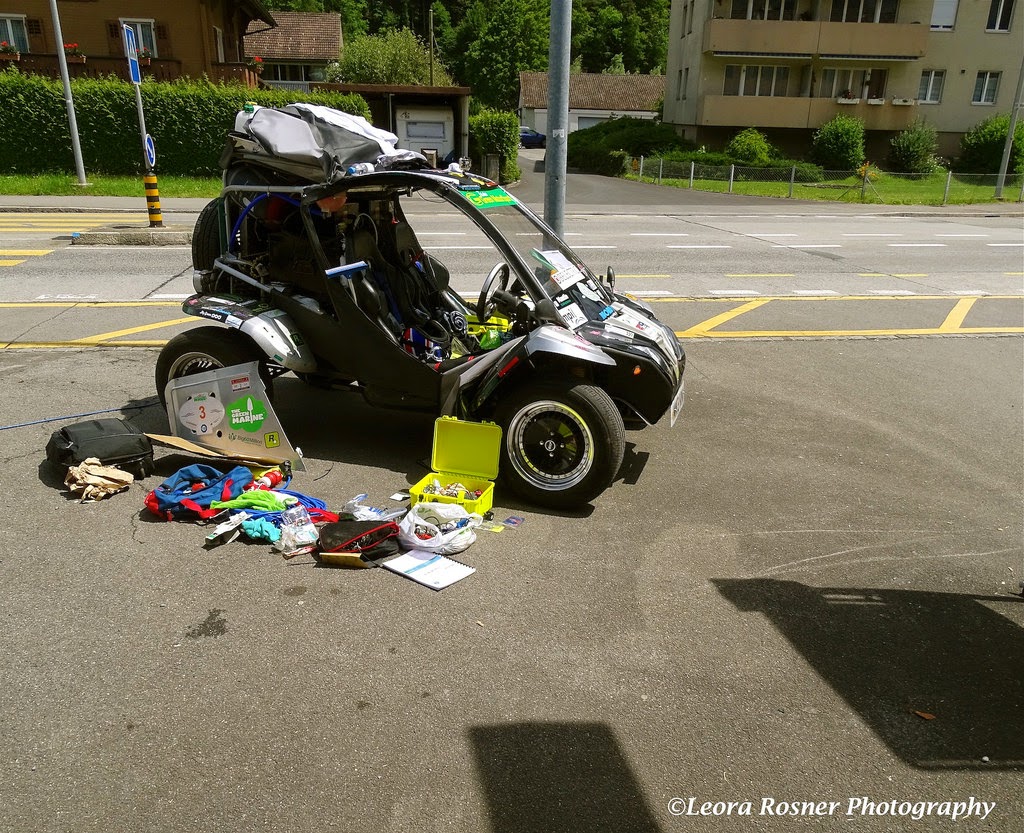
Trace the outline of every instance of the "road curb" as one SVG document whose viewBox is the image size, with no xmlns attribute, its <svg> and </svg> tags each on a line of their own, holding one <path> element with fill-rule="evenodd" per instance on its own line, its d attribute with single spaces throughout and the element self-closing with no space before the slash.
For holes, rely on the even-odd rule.
<svg viewBox="0 0 1024 833">
<path fill-rule="evenodd" d="M 71 237 L 71 245 L 146 245 L 157 246 L 190 245 L 192 238 L 192 229 L 172 228 L 122 229 L 96 229 L 74 233 Z"/>
</svg>

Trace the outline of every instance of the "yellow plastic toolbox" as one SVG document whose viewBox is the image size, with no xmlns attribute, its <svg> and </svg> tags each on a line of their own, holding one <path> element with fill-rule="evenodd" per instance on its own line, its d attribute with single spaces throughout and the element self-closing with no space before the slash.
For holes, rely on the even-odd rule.
<svg viewBox="0 0 1024 833">
<path fill-rule="evenodd" d="M 431 461 L 432 471 L 410 489 L 410 505 L 425 501 L 460 504 L 469 512 L 484 514 L 492 508 L 494 483 L 498 470 L 502 428 L 494 423 L 465 421 L 445 416 L 437 419 L 435 423 Z M 455 495 L 440 494 L 433 489 L 443 490 L 453 484 L 460 484 L 466 489 Z"/>
</svg>

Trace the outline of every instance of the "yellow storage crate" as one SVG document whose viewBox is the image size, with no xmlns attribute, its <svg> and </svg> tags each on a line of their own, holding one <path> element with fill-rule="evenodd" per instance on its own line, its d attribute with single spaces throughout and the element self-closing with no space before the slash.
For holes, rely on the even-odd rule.
<svg viewBox="0 0 1024 833">
<path fill-rule="evenodd" d="M 431 459 L 432 471 L 410 489 L 410 506 L 424 501 L 461 504 L 469 512 L 483 515 L 493 507 L 494 480 L 497 476 L 501 441 L 501 428 L 497 424 L 486 422 L 471 422 L 445 416 L 436 419 Z M 456 497 L 428 491 L 436 482 L 442 489 L 453 483 L 460 483 L 467 489 Z"/>
</svg>

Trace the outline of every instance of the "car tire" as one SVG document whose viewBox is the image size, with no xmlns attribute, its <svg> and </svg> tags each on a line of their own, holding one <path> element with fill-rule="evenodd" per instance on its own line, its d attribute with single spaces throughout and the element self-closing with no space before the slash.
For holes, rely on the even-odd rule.
<svg viewBox="0 0 1024 833">
<path fill-rule="evenodd" d="M 519 495 L 534 504 L 557 509 L 577 508 L 590 502 L 609 486 L 618 472 L 624 456 L 625 434 L 622 417 L 606 391 L 590 384 L 549 379 L 527 383 L 513 390 L 496 408 L 495 418 L 503 430 L 499 474 L 501 481 Z"/>
<path fill-rule="evenodd" d="M 219 197 L 210 202 L 203 208 L 198 216 L 193 232 L 191 244 L 193 269 L 208 271 L 213 269 L 215 260 L 221 255 L 221 206 L 224 200 Z"/>
<path fill-rule="evenodd" d="M 166 407 L 165 389 L 169 381 L 191 375 L 234 365 L 255 361 L 259 362 L 259 372 L 267 392 L 268 399 L 272 397 L 272 382 L 266 356 L 252 339 L 236 330 L 210 326 L 191 329 L 174 337 L 165 344 L 158 357 L 155 372 L 155 382 L 158 396 L 162 406 Z"/>
</svg>

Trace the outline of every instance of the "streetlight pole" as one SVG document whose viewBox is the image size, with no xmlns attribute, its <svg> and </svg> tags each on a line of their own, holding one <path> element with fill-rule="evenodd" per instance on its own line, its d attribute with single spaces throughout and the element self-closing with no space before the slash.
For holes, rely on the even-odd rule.
<svg viewBox="0 0 1024 833">
<path fill-rule="evenodd" d="M 996 184 L 994 198 L 1001 199 L 1011 153 L 1018 118 L 1024 96 L 1024 57 L 1022 63 L 1008 126 L 1008 131 Z"/>
<path fill-rule="evenodd" d="M 547 115 L 547 147 L 545 155 L 545 180 L 544 219 L 559 236 L 563 237 L 567 149 L 570 51 L 571 39 L 571 0 L 551 0 Z"/>
<path fill-rule="evenodd" d="M 63 40 L 56 0 L 50 0 L 50 7 L 56 41 L 58 61 L 61 75 L 66 106 L 73 153 L 79 185 L 84 186 L 88 185 L 86 177 L 79 139 L 78 130 L 66 58 L 63 48 Z"/>
</svg>

